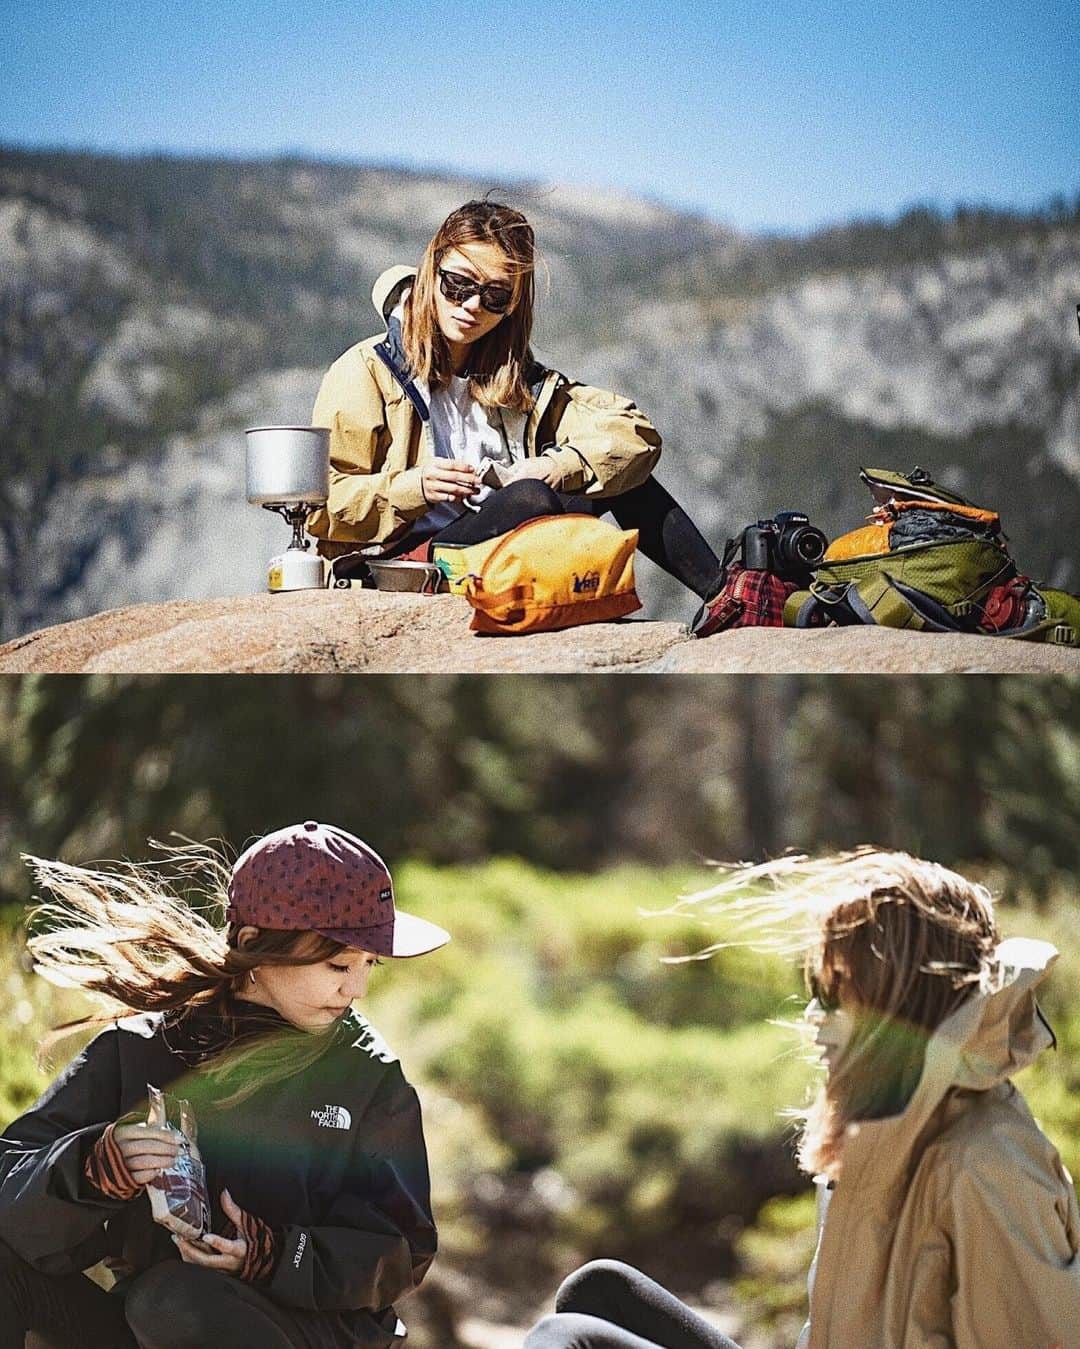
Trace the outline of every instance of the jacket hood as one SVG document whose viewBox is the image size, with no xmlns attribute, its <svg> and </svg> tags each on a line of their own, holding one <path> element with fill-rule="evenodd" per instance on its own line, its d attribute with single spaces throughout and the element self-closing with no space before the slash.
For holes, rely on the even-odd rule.
<svg viewBox="0 0 1080 1349">
<path fill-rule="evenodd" d="M 952 1090 L 983 1092 L 999 1086 L 1056 1043 L 1053 1034 L 1037 1007 L 1034 990 L 1047 975 L 1059 953 L 1050 943 L 1026 938 L 1013 938 L 1000 942 L 976 992 L 941 1025 L 928 1041 L 920 1082 L 901 1115 L 849 1125 L 849 1142 L 859 1154 L 872 1150 L 877 1159 L 873 1167 L 866 1167 L 864 1177 L 876 1176 L 875 1183 L 887 1184 L 905 1165 L 917 1140 Z M 849 1174 L 852 1147 L 845 1146 L 845 1175 Z"/>
<path fill-rule="evenodd" d="M 385 270 L 373 284 L 371 299 L 381 322 L 388 323 L 391 314 L 412 282 L 418 271 L 415 267 L 396 265 Z"/>
<path fill-rule="evenodd" d="M 1046 977 L 1059 954 L 1048 942 L 1023 938 L 1013 938 L 1000 943 L 981 992 L 962 1007 L 940 1029 L 935 1039 L 956 1047 L 951 1085 L 970 1090 L 985 1090 L 1004 1081 L 1034 1061 L 1047 1048 L 1055 1044 L 1053 1033 L 1038 1010 L 1033 990 Z"/>
</svg>

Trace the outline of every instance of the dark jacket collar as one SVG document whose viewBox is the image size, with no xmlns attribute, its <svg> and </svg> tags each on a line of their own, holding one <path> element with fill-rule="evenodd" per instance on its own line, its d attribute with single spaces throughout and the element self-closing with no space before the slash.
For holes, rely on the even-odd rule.
<svg viewBox="0 0 1080 1349">
<path fill-rule="evenodd" d="M 387 319 L 387 331 L 383 340 L 376 345 L 375 350 L 410 400 L 423 421 L 427 421 L 431 415 L 428 406 L 410 371 L 404 348 L 401 321 L 394 313 Z M 526 378 L 534 399 L 538 398 L 549 371 L 530 357 L 526 370 Z"/>
<path fill-rule="evenodd" d="M 162 1038 L 169 1049 L 190 1064 L 197 1064 L 215 1056 L 227 1047 L 235 1047 L 244 1042 L 279 1036 L 288 1037 L 308 1034 L 286 1020 L 274 1008 L 242 999 L 230 997 L 225 1000 L 165 1014 L 161 1027 Z M 335 1032 L 340 1031 L 345 1021 L 352 1021 L 351 1014 L 335 1027 Z"/>
<path fill-rule="evenodd" d="M 427 422 L 431 416 L 427 403 L 412 377 L 404 350 L 400 320 L 393 314 L 389 317 L 386 336 L 375 348 L 376 353 L 387 367 L 413 405 L 422 421 Z"/>
</svg>

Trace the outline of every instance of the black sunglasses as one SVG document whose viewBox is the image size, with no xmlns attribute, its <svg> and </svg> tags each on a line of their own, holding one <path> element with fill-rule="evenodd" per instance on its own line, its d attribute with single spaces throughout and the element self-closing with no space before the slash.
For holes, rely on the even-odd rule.
<svg viewBox="0 0 1080 1349">
<path fill-rule="evenodd" d="M 504 314 L 512 302 L 513 292 L 510 287 L 498 284 L 479 283 L 470 278 L 458 273 L 438 268 L 441 291 L 446 298 L 457 304 L 463 304 L 478 294 L 482 308 L 491 314 Z"/>
<path fill-rule="evenodd" d="M 831 987 L 827 989 L 818 972 L 812 972 L 809 977 L 809 989 L 812 999 L 816 1000 L 823 1011 L 827 1013 L 836 1011 L 839 1007 L 839 1000 L 833 992 Z"/>
</svg>

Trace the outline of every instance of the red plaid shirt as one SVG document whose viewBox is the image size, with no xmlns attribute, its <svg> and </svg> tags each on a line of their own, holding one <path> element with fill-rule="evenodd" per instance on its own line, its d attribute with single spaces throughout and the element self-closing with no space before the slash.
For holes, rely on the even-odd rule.
<svg viewBox="0 0 1080 1349">
<path fill-rule="evenodd" d="M 722 630 L 745 626 L 783 626 L 783 610 L 786 599 L 800 587 L 794 582 L 784 580 L 770 572 L 746 569 L 735 563 L 728 567 L 723 587 L 703 611 L 692 626 L 696 637 L 705 637 Z"/>
</svg>

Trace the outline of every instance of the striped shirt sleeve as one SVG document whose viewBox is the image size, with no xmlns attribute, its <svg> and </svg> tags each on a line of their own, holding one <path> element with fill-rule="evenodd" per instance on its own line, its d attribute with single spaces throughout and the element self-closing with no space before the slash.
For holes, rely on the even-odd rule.
<svg viewBox="0 0 1080 1349">
<path fill-rule="evenodd" d="M 241 1210 L 241 1218 L 238 1226 L 230 1222 L 227 1226 L 225 1235 L 232 1239 L 239 1235 L 247 1242 L 247 1250 L 238 1277 L 243 1281 L 254 1283 L 265 1281 L 272 1274 L 280 1252 L 281 1240 L 273 1228 L 254 1214 Z"/>
<path fill-rule="evenodd" d="M 110 1124 L 87 1154 L 84 1170 L 84 1175 L 91 1185 L 106 1198 L 124 1201 L 134 1199 L 145 1187 L 136 1182 L 129 1171 L 121 1149 L 115 1138 L 115 1124 Z"/>
</svg>

